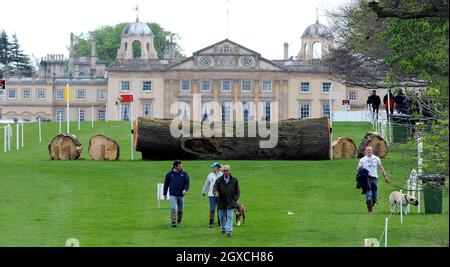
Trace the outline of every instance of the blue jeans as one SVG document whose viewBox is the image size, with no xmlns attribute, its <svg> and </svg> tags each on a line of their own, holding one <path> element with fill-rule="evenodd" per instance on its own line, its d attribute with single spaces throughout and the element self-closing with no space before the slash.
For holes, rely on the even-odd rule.
<svg viewBox="0 0 450 267">
<path fill-rule="evenodd" d="M 214 216 L 216 208 L 217 202 L 217 201 L 215 197 L 209 197 L 210 211 Z"/>
<path fill-rule="evenodd" d="M 367 180 L 368 187 L 366 191 L 366 200 L 377 200 L 377 189 L 378 179 L 376 178 L 368 177 Z"/>
<path fill-rule="evenodd" d="M 184 197 L 182 196 L 170 196 L 170 208 L 172 212 L 176 212 L 178 208 L 178 212 L 182 212 L 183 210 L 184 201 Z"/>
<path fill-rule="evenodd" d="M 233 223 L 233 209 L 218 209 L 219 218 L 221 226 L 222 232 L 231 233 L 232 233 Z"/>
</svg>

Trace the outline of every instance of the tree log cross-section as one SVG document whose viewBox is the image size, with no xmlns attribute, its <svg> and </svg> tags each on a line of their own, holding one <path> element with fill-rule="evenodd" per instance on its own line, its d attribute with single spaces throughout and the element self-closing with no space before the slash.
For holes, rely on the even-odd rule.
<svg viewBox="0 0 450 267">
<path fill-rule="evenodd" d="M 361 142 L 359 147 L 358 150 L 358 157 L 360 158 L 364 157 L 365 148 L 368 146 L 372 147 L 373 154 L 381 158 L 384 158 L 388 153 L 388 146 L 385 140 L 382 138 L 380 134 L 374 132 L 370 132 L 365 135 L 365 136 Z"/>
<path fill-rule="evenodd" d="M 75 135 L 62 133 L 54 137 L 52 141 L 48 146 L 49 154 L 52 160 L 75 160 L 79 158 L 82 152 L 83 146 L 76 137 Z"/>
<path fill-rule="evenodd" d="M 88 149 L 90 157 L 94 160 L 118 160 L 120 155 L 120 148 L 119 144 L 115 140 L 110 137 L 103 135 L 98 135 L 93 136 L 90 140 Z"/>
<path fill-rule="evenodd" d="M 349 158 L 353 158 L 355 156 L 356 152 L 356 146 L 354 142 L 351 138 L 345 136 L 341 136 L 339 137 L 333 141 L 332 145 L 333 149 L 333 159 Z"/>
<path fill-rule="evenodd" d="M 289 119 L 270 124 L 270 127 L 276 127 L 277 136 L 276 145 L 272 148 L 260 148 L 260 141 L 269 139 L 270 137 L 260 137 L 259 126 L 256 122 L 252 125 L 256 128 L 256 135 L 249 134 L 250 123 L 232 122 L 233 129 L 225 123 L 220 122 L 222 132 L 221 136 L 205 137 L 193 137 L 194 129 L 202 126 L 201 122 L 186 122 L 190 127 L 186 127 L 190 134 L 179 137 L 173 137 L 170 130 L 172 119 L 138 118 L 134 126 L 134 135 L 135 149 L 142 153 L 142 158 L 146 160 L 200 159 L 233 160 L 330 160 L 330 135 L 328 118 L 310 119 Z M 225 132 L 232 133 L 232 137 L 226 136 Z M 272 133 L 269 126 L 266 131 Z M 245 129 L 243 133 L 240 129 Z"/>
</svg>

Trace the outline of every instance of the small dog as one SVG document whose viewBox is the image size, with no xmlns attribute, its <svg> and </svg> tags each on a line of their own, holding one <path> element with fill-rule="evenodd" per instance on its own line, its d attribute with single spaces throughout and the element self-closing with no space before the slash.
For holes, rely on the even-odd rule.
<svg viewBox="0 0 450 267">
<path fill-rule="evenodd" d="M 234 210 L 235 211 L 236 219 L 236 225 L 239 226 L 241 225 L 241 221 L 243 223 L 245 223 L 245 206 L 239 203 L 236 203 L 236 206 Z"/>
<path fill-rule="evenodd" d="M 409 205 L 412 204 L 416 207 L 419 203 L 418 200 L 414 197 L 407 194 L 402 194 L 397 191 L 395 191 L 391 193 L 389 197 L 390 211 L 394 212 L 396 208 L 400 213 L 400 201 L 401 201 L 403 208 L 402 206 L 402 210 L 406 216 L 406 213 L 407 215 L 409 209 Z"/>
</svg>

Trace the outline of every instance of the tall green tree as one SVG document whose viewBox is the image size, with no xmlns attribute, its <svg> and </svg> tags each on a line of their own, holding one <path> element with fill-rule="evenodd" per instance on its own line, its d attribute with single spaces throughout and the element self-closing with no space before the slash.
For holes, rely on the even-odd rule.
<svg viewBox="0 0 450 267">
<path fill-rule="evenodd" d="M 8 66 L 11 60 L 10 51 L 10 43 L 8 37 L 8 36 L 4 30 L 3 29 L 0 33 L 0 78 L 3 78 L 8 70 Z"/>
<path fill-rule="evenodd" d="M 15 74 L 17 76 L 32 77 L 35 71 L 33 66 L 32 65 L 29 57 L 23 53 L 23 51 L 21 48 L 16 34 L 13 34 L 9 50 L 10 50 L 10 53 L 12 69 L 11 72 Z"/>
<path fill-rule="evenodd" d="M 120 23 L 114 26 L 102 26 L 88 33 L 83 33 L 79 35 L 75 35 L 74 46 L 75 53 L 79 56 L 88 56 L 91 52 L 91 46 L 90 37 L 93 33 L 97 42 L 97 55 L 100 60 L 110 63 L 116 59 L 118 49 L 120 48 L 121 33 L 128 23 Z M 154 41 L 154 45 L 159 59 L 164 58 L 164 52 L 167 47 L 167 40 L 171 37 L 177 37 L 177 35 L 169 31 L 164 30 L 158 23 L 147 23 L 155 36 Z M 141 52 L 136 50 L 134 54 L 138 54 Z"/>
</svg>

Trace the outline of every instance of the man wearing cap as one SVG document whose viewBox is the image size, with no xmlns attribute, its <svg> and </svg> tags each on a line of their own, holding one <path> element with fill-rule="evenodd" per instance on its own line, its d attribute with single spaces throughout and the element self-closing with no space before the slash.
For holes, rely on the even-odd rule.
<svg viewBox="0 0 450 267">
<path fill-rule="evenodd" d="M 240 195 L 240 191 L 239 184 L 237 179 L 231 175 L 231 169 L 229 165 L 224 165 L 222 168 L 223 175 L 217 178 L 213 188 L 214 195 L 217 199 L 218 210 L 221 229 L 223 234 L 227 234 L 228 238 L 232 235 L 233 217 L 233 210 L 236 206 L 236 203 Z"/>
<path fill-rule="evenodd" d="M 177 223 L 181 225 L 182 220 L 184 200 L 184 197 L 189 189 L 189 178 L 188 173 L 182 170 L 182 161 L 178 160 L 173 161 L 173 166 L 172 170 L 167 173 L 165 179 L 163 191 L 164 199 L 167 199 L 167 193 L 169 190 L 170 197 L 171 219 L 171 223 L 172 227 L 176 227 Z"/>
<path fill-rule="evenodd" d="M 210 165 L 212 169 L 211 173 L 208 175 L 204 184 L 203 191 L 203 196 L 206 196 L 207 193 L 208 195 L 210 207 L 209 222 L 209 227 L 212 228 L 214 227 L 214 217 L 217 204 L 217 202 L 213 192 L 213 188 L 216 181 L 218 177 L 222 175 L 222 172 L 219 171 L 220 167 L 221 167 L 219 163 L 216 162 Z"/>
</svg>

